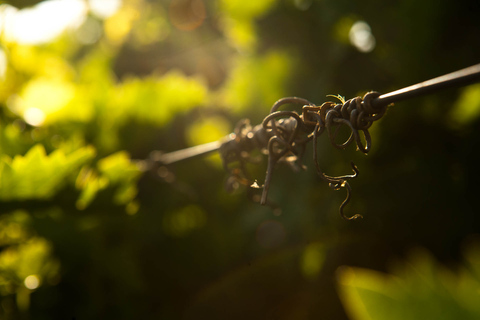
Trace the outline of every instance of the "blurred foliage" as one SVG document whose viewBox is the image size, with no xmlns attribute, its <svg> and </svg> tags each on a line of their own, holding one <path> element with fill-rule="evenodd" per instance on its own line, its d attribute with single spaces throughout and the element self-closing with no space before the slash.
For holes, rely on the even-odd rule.
<svg viewBox="0 0 480 320">
<path fill-rule="evenodd" d="M 144 161 L 153 150 L 171 151 L 216 140 L 230 133 L 239 119 L 248 118 L 253 125 L 260 123 L 276 100 L 286 96 L 299 96 L 320 104 L 337 96 L 349 98 L 373 90 L 387 92 L 478 63 L 479 4 L 477 0 L 364 2 L 320 0 L 154 0 L 49 0 L 43 1 L 3 1 L 0 5 L 0 319 L 121 319 L 144 318 L 175 319 L 282 319 L 475 318 L 479 311 L 474 302 L 479 287 L 477 267 L 478 246 L 471 246 L 462 265 L 460 250 L 463 239 L 480 231 L 477 205 L 480 114 L 478 84 L 396 104 L 372 129 L 373 145 L 368 158 L 353 150 L 335 151 L 324 137 L 319 140 L 320 163 L 328 174 L 345 174 L 352 158 L 360 170 L 360 176 L 352 182 L 353 194 L 346 213 L 361 213 L 365 220 L 346 223 L 338 217 L 338 207 L 345 194 L 332 192 L 312 171 L 311 150 L 306 150 L 307 171 L 295 172 L 280 166 L 275 171 L 270 193 L 275 208 L 262 207 L 248 200 L 258 196 L 254 190 L 240 189 L 230 194 L 225 191 L 226 177 L 217 155 L 147 170 Z M 414 247 L 425 247 L 434 257 L 423 253 L 401 263 L 387 276 L 388 264 Z M 266 160 L 248 165 L 261 184 Z M 52 15 L 34 16 L 38 3 L 51 5 Z M 440 266 L 455 263 L 462 266 L 454 272 Z M 54 11 L 55 3 L 64 5 L 62 12 Z M 51 37 L 40 35 L 54 26 Z M 298 111 L 301 106 L 284 106 Z"/>
<path fill-rule="evenodd" d="M 43 145 L 36 145 L 23 156 L 17 155 L 12 160 L 9 156 L 4 155 L 0 164 L 0 199 L 5 200 L 17 200 L 51 198 L 61 188 L 63 183 L 71 173 L 77 171 L 80 166 L 94 156 L 94 152 L 92 148 L 88 148 L 79 149 L 67 156 L 62 150 L 58 149 L 48 156 L 46 154 Z"/>
<path fill-rule="evenodd" d="M 235 67 L 231 72 L 231 76 L 227 79 L 223 93 L 223 103 L 238 113 L 245 112 L 249 109 L 255 110 L 260 113 L 261 117 L 269 112 L 271 101 L 275 101 L 287 90 L 288 76 L 291 72 L 294 61 L 287 54 L 279 52 L 269 52 L 263 56 L 256 58 L 257 57 L 240 58 Z"/>
<path fill-rule="evenodd" d="M 476 84 L 464 89 L 462 93 L 452 109 L 452 115 L 453 125 L 465 126 L 475 122 L 480 115 L 480 85 Z"/>
<path fill-rule="evenodd" d="M 97 192 L 108 187 L 115 187 L 116 189 L 113 201 L 114 204 L 127 205 L 127 213 L 134 214 L 138 210 L 137 205 L 134 201 L 137 191 L 136 184 L 141 173 L 140 169 L 135 164 L 131 163 L 129 155 L 124 152 L 119 152 L 99 160 L 97 171 L 88 167 L 84 167 L 77 177 L 76 184 L 76 188 L 83 190 L 76 204 L 77 208 L 84 209 L 90 204 Z"/>
<path fill-rule="evenodd" d="M 252 50 L 259 40 L 255 28 L 255 19 L 261 18 L 261 16 L 268 12 L 275 3 L 275 0 L 265 0 L 253 1 L 248 3 L 238 0 L 224 0 L 219 1 L 219 5 L 224 14 L 223 20 L 224 26 L 224 30 L 226 37 L 230 39 L 236 46 L 243 50 Z"/>
<path fill-rule="evenodd" d="M 425 317 L 437 319 L 478 319 L 480 315 L 480 307 L 478 303 L 478 291 L 480 287 L 479 248 L 478 243 L 468 248 L 465 258 L 465 264 L 455 271 L 439 265 L 432 256 L 423 250 L 416 250 L 411 254 L 406 263 L 397 263 L 392 273 L 388 275 L 365 269 L 346 267 L 339 270 L 340 293 L 351 319 L 425 319 Z"/>
</svg>

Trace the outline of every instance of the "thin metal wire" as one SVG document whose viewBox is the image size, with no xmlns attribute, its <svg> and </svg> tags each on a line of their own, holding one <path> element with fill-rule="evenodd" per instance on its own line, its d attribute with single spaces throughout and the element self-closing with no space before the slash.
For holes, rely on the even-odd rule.
<svg viewBox="0 0 480 320">
<path fill-rule="evenodd" d="M 317 147 L 318 138 L 325 130 L 331 143 L 335 148 L 344 149 L 354 142 L 360 152 L 368 153 L 371 147 L 371 137 L 368 130 L 374 122 L 384 116 L 388 106 L 395 102 L 430 93 L 445 88 L 465 85 L 480 81 L 480 64 L 461 70 L 383 95 L 377 92 L 369 92 L 363 98 L 358 97 L 345 101 L 341 96 L 335 97 L 343 103 L 326 102 L 318 106 L 302 98 L 294 97 L 283 98 L 274 103 L 269 114 L 265 117 L 261 125 L 252 127 L 247 119 L 238 123 L 233 133 L 221 140 L 165 154 L 155 152 L 151 154 L 147 168 L 151 169 L 159 165 L 166 165 L 219 150 L 225 170 L 230 173 L 229 181 L 236 185 L 242 184 L 254 188 L 263 188 L 259 202 L 263 205 L 268 203 L 267 195 L 276 163 L 287 163 L 295 169 L 306 167 L 301 163 L 307 142 L 313 140 L 313 158 L 318 175 L 334 190 L 346 189 L 346 197 L 339 209 L 341 217 L 347 220 L 352 220 L 363 217 L 358 214 L 348 217 L 344 213 L 344 208 L 350 200 L 352 189 L 348 181 L 358 176 L 359 171 L 352 161 L 353 175 L 330 176 L 323 173 L 318 162 Z M 267 169 L 264 184 L 260 187 L 256 181 L 251 179 L 246 169 L 248 162 L 254 162 L 251 153 L 256 148 L 268 156 Z M 350 131 L 350 137 L 341 143 L 336 142 L 338 130 L 345 125 Z M 303 104 L 301 115 L 295 111 L 279 110 L 281 106 L 288 104 Z"/>
<path fill-rule="evenodd" d="M 217 151 L 223 143 L 229 140 L 228 137 L 224 139 L 212 142 L 191 147 L 168 153 L 157 152 L 153 152 L 150 156 L 150 160 L 164 165 L 168 165 L 177 162 L 195 157 L 201 156 Z"/>
<path fill-rule="evenodd" d="M 451 87 L 460 87 L 480 81 L 480 63 L 467 68 L 451 73 L 426 81 L 401 89 L 385 94 L 383 94 L 371 101 L 371 105 L 376 108 L 405 100 L 411 98 L 427 94 L 443 89 Z M 176 162 L 204 155 L 218 150 L 224 142 L 232 140 L 233 139 L 228 137 L 223 140 L 213 142 L 172 152 L 168 153 L 156 154 L 151 160 L 158 163 L 166 165 Z M 278 103 L 289 98 L 288 102 L 300 102 L 306 105 L 310 104 L 307 100 L 294 97 L 281 99 L 272 107 L 273 112 L 278 109 Z"/>
<path fill-rule="evenodd" d="M 372 106 L 377 107 L 387 105 L 407 99 L 427 94 L 447 88 L 464 86 L 470 84 L 480 81 L 480 63 L 463 69 L 423 82 L 401 89 L 382 95 L 372 101 Z"/>
</svg>

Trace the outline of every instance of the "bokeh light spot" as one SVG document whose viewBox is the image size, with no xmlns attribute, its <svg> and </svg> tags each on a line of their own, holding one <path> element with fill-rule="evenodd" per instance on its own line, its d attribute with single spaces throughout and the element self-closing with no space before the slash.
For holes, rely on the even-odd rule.
<svg viewBox="0 0 480 320">
<path fill-rule="evenodd" d="M 307 246 L 302 254 L 301 265 L 302 274 L 303 274 L 305 278 L 310 279 L 315 279 L 321 271 L 325 258 L 325 249 L 323 245 L 319 243 L 312 243 Z"/>
<path fill-rule="evenodd" d="M 46 116 L 44 112 L 40 109 L 33 107 L 26 109 L 23 116 L 26 122 L 31 125 L 34 126 L 41 126 L 44 122 L 46 118 Z"/>
<path fill-rule="evenodd" d="M 40 280 L 38 276 L 36 275 L 29 275 L 24 279 L 24 283 L 25 287 L 31 290 L 33 290 L 39 287 L 40 283 Z"/>
<path fill-rule="evenodd" d="M 480 84 L 476 84 L 467 87 L 462 90 L 459 97 L 453 106 L 451 110 L 451 119 L 450 124 L 454 127 L 458 126 L 467 125 L 476 121 L 480 116 Z"/>
<path fill-rule="evenodd" d="M 163 226 L 165 233 L 175 237 L 181 237 L 185 236 L 193 231 L 193 230 L 202 228 L 206 222 L 207 216 L 205 212 L 201 207 L 194 205 L 188 205 L 176 211 L 166 214 L 163 220 Z"/>
<path fill-rule="evenodd" d="M 362 21 L 356 21 L 352 26 L 349 32 L 349 37 L 350 43 L 354 46 L 360 51 L 366 53 L 371 52 L 375 48 L 376 44 L 376 40 L 371 31 L 370 26 L 366 22 Z"/>
<path fill-rule="evenodd" d="M 174 26 L 180 30 L 186 31 L 190 31 L 195 29 L 202 25 L 206 17 L 206 9 L 204 4 L 202 0 L 173 0 L 170 5 L 169 10 L 169 15 L 171 22 Z"/>
<path fill-rule="evenodd" d="M 78 108 L 78 110 L 68 109 L 68 106 L 74 101 L 76 87 L 71 83 L 59 80 L 53 80 L 45 78 L 38 78 L 30 81 L 23 90 L 20 99 L 14 99 L 11 103 L 11 110 L 22 115 L 27 123 L 37 126 L 41 125 L 45 122 L 54 114 L 65 108 L 65 112 L 72 113 L 86 111 L 86 108 Z"/>
</svg>

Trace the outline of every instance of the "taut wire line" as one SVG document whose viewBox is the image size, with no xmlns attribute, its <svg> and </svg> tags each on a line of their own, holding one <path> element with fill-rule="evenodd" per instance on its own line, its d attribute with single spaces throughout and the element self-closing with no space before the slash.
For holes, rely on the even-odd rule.
<svg viewBox="0 0 480 320">
<path fill-rule="evenodd" d="M 268 203 L 267 197 L 275 165 L 279 163 L 287 163 L 295 169 L 305 169 L 302 160 L 307 143 L 313 140 L 313 158 L 317 173 L 334 190 L 345 189 L 347 194 L 339 209 L 342 218 L 352 220 L 362 217 L 359 213 L 349 217 L 344 214 L 344 208 L 350 200 L 352 189 L 348 181 L 358 176 L 359 171 L 352 161 L 353 174 L 338 176 L 329 176 L 320 169 L 317 151 L 317 142 L 320 135 L 325 131 L 333 147 L 343 150 L 354 143 L 361 152 L 368 154 L 372 144 L 369 129 L 373 123 L 384 116 L 388 106 L 395 102 L 435 92 L 446 88 L 463 86 L 480 81 L 480 63 L 467 68 L 385 94 L 370 91 L 362 97 L 357 97 L 347 100 L 340 96 L 335 96 L 341 103 L 329 101 L 318 106 L 304 98 L 294 97 L 286 97 L 275 102 L 269 113 L 259 125 L 253 127 L 248 120 L 241 120 L 236 126 L 234 132 L 221 140 L 168 153 L 152 152 L 150 158 L 145 161 L 147 169 L 171 164 L 180 161 L 219 151 L 225 169 L 230 175 L 229 181 L 255 188 L 264 188 L 259 202 L 263 205 Z M 252 150 L 259 150 L 268 157 L 267 170 L 263 185 L 259 186 L 256 180 L 252 180 L 246 169 L 247 163 L 255 161 L 251 155 Z M 350 132 L 349 138 L 340 143 L 336 141 L 338 129 L 344 125 Z M 279 109 L 288 104 L 302 105 L 301 113 Z"/>
</svg>

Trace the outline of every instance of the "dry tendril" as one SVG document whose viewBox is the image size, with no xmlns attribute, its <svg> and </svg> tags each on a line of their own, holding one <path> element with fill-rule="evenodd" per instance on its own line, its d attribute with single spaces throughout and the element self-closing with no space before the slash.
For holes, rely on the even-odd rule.
<svg viewBox="0 0 480 320">
<path fill-rule="evenodd" d="M 377 92 L 369 92 L 362 97 L 357 97 L 346 101 L 339 95 L 334 97 L 341 101 L 341 105 L 330 101 L 318 106 L 303 98 L 293 97 L 282 98 L 274 103 L 269 113 L 264 119 L 262 124 L 252 127 L 248 120 L 242 120 L 237 124 L 232 139 L 223 143 L 220 148 L 220 153 L 226 171 L 230 173 L 229 181 L 255 188 L 264 188 L 259 202 L 264 206 L 268 202 L 267 198 L 274 167 L 278 163 L 286 163 L 296 170 L 306 168 L 301 162 L 308 142 L 313 141 L 313 158 L 318 175 L 334 190 L 345 188 L 347 194 L 339 209 L 341 217 L 347 220 L 354 220 L 363 216 L 356 214 L 349 217 L 344 214 L 344 209 L 350 200 L 352 189 L 348 181 L 358 176 L 359 171 L 352 161 L 351 166 L 354 174 L 338 176 L 329 176 L 322 171 L 318 162 L 317 145 L 318 137 L 326 131 L 331 143 L 335 148 L 344 149 L 355 142 L 357 149 L 366 154 L 371 149 L 371 137 L 368 130 L 373 123 L 385 114 L 387 106 L 373 107 L 371 101 L 381 95 Z M 256 161 L 250 154 L 255 148 L 268 156 L 268 162 L 265 180 L 262 186 L 250 178 L 246 168 L 247 163 Z M 350 131 L 350 136 L 343 143 L 337 143 L 336 139 L 341 126 L 346 126 Z M 294 111 L 280 111 L 279 108 L 286 104 L 303 104 L 301 115 Z M 362 133 L 365 143 L 362 142 Z"/>
</svg>

